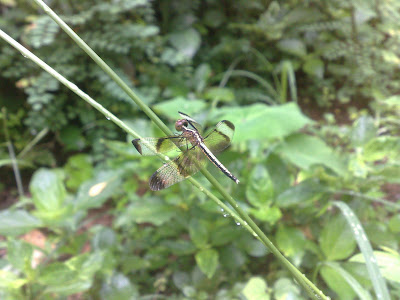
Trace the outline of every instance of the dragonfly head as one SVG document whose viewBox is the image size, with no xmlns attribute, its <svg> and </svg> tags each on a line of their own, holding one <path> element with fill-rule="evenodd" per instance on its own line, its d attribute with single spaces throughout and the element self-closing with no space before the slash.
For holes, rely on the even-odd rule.
<svg viewBox="0 0 400 300">
<path fill-rule="evenodd" d="M 176 130 L 178 131 L 182 131 L 183 129 L 183 127 L 187 127 L 188 125 L 188 121 L 184 119 L 180 119 L 176 121 L 175 126 Z"/>
</svg>

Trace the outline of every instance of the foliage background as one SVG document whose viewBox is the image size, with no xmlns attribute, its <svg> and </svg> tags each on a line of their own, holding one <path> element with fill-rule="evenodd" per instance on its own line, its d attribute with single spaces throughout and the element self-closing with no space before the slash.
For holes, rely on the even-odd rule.
<svg viewBox="0 0 400 300">
<path fill-rule="evenodd" d="M 162 1 L 131 0 L 84 2 L 51 1 L 50 6 L 167 122 L 172 125 L 180 109 L 210 127 L 225 117 L 237 126 L 232 146 L 220 159 L 242 181 L 238 187 L 210 166 L 213 172 L 288 258 L 328 295 L 335 299 L 355 299 L 373 295 L 372 284 L 350 229 L 341 212 L 331 206 L 332 199 L 346 202 L 360 219 L 393 297 L 400 297 L 399 219 L 398 210 L 400 174 L 399 106 L 399 29 L 400 5 L 395 1 L 234 1 Z M 0 165 L 2 210 L 0 220 L 2 256 L 0 260 L 1 299 L 47 299 L 73 297 L 100 299 L 132 299 L 152 295 L 173 299 L 263 299 L 292 297 L 299 300 L 305 297 L 290 277 L 258 241 L 212 202 L 185 182 L 158 193 L 148 191 L 147 180 L 160 164 L 158 159 L 140 157 L 121 130 L 2 41 L 0 47 L 1 84 L 0 106 L 7 109 L 6 129 L 1 132 Z M 144 136 L 160 136 L 161 132 L 153 126 L 130 100 L 49 17 L 28 1 L 15 2 L 2 0 L 0 27 Z M 17 195 L 7 147 L 6 130 L 16 151 L 25 191 L 25 196 Z M 46 128 L 49 132 L 30 148 L 30 142 Z M 201 176 L 195 176 L 207 187 Z"/>
</svg>

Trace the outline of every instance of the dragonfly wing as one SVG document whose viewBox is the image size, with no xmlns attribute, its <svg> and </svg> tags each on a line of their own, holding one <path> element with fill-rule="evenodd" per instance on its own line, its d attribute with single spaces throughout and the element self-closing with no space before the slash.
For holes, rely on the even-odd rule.
<svg viewBox="0 0 400 300">
<path fill-rule="evenodd" d="M 135 139 L 131 141 L 139 153 L 144 156 L 154 155 L 157 153 L 166 153 L 178 147 L 184 146 L 187 144 L 187 140 L 185 138 L 178 136 L 168 136 L 170 137 L 156 138 L 149 138 Z"/>
<path fill-rule="evenodd" d="M 164 189 L 189 177 L 195 174 L 205 162 L 205 158 L 204 155 L 199 147 L 194 148 L 183 153 L 170 162 L 166 163 L 155 172 L 151 177 L 149 181 L 150 189 L 156 191 Z"/>
<path fill-rule="evenodd" d="M 214 129 L 205 136 L 204 141 L 205 144 L 210 151 L 214 153 L 218 153 L 221 152 L 229 146 L 233 138 L 235 127 L 230 121 L 224 120 L 218 123 Z"/>
</svg>

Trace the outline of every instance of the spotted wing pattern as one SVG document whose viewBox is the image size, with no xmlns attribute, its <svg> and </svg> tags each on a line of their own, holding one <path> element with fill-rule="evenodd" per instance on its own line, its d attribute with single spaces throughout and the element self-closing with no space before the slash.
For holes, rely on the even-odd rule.
<svg viewBox="0 0 400 300">
<path fill-rule="evenodd" d="M 156 191 L 166 188 L 187 178 L 195 174 L 199 170 L 201 165 L 204 165 L 206 161 L 204 155 L 199 147 L 195 147 L 184 152 L 173 160 L 168 163 L 166 163 L 155 172 L 151 177 L 149 181 L 150 189 Z"/>
<path fill-rule="evenodd" d="M 235 127 L 230 121 L 224 120 L 220 121 L 212 131 L 205 135 L 204 142 L 208 149 L 215 154 L 221 152 L 229 146 L 233 138 Z"/>
<path fill-rule="evenodd" d="M 156 138 L 147 138 L 135 139 L 131 141 L 139 153 L 144 156 L 154 155 L 157 153 L 166 153 L 174 149 L 178 150 L 177 147 L 186 146 L 187 142 L 185 138 L 178 136 L 168 136 L 170 137 Z"/>
</svg>

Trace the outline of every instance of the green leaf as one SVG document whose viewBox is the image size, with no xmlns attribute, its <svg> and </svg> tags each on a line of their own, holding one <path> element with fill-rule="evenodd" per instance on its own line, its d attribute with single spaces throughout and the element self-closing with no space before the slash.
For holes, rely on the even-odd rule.
<svg viewBox="0 0 400 300">
<path fill-rule="evenodd" d="M 337 298 L 340 299 L 354 299 L 355 293 L 354 291 L 339 272 L 331 267 L 325 264 L 320 268 L 320 273 L 322 277 L 326 283 L 332 290 L 336 292 L 338 296 Z"/>
<path fill-rule="evenodd" d="M 30 271 L 31 267 L 33 250 L 33 246 L 20 240 L 10 239 L 8 243 L 7 252 L 8 261 L 10 262 L 13 267 L 22 272 Z"/>
<path fill-rule="evenodd" d="M 335 262 L 326 262 L 325 261 L 324 266 L 329 266 L 327 267 L 334 269 L 330 272 L 326 272 L 325 274 L 331 274 L 335 273 L 332 271 L 336 272 L 335 276 L 341 276 L 344 281 L 349 285 L 358 296 L 359 299 L 367 300 L 371 300 L 372 298 L 368 291 L 366 291 L 364 287 L 349 273 L 344 269 L 343 270 L 342 266 Z M 338 288 L 341 289 L 342 287 L 335 283 L 331 282 L 330 286 L 337 292 L 334 288 Z M 332 276 L 328 275 L 325 279 L 332 280 Z M 348 293 L 346 296 L 349 297 Z M 340 294 L 340 292 L 337 293 Z"/>
<path fill-rule="evenodd" d="M 210 241 L 211 239 L 211 245 L 216 246 L 218 246 L 225 245 L 233 241 L 240 235 L 240 231 L 238 231 L 230 222 L 229 225 L 226 225 L 215 228 L 211 231 L 211 236 Z"/>
<path fill-rule="evenodd" d="M 77 256 L 63 263 L 58 262 L 50 264 L 43 269 L 38 280 L 42 284 L 46 286 L 45 293 L 54 293 L 65 296 L 84 291 L 91 287 L 94 277 L 94 273 L 100 269 L 102 265 L 104 256 L 101 252 L 96 252 L 91 255 L 87 253 L 82 255 Z"/>
<path fill-rule="evenodd" d="M 249 183 L 246 187 L 246 196 L 248 200 L 252 205 L 256 207 L 260 207 L 267 203 L 271 203 L 273 199 L 273 187 L 272 182 L 269 176 L 267 168 L 262 164 L 255 165 L 250 174 L 250 178 Z"/>
<path fill-rule="evenodd" d="M 368 260 L 366 264 L 369 276 L 370 276 L 377 298 L 390 299 L 389 292 L 385 282 L 376 263 L 376 259 L 373 252 L 372 248 L 361 224 L 357 217 L 347 204 L 343 202 L 335 201 L 334 205 L 340 208 L 348 223 L 348 227 L 351 227 L 354 238 L 355 238 L 364 258 Z"/>
<path fill-rule="evenodd" d="M 364 160 L 369 161 L 374 161 L 386 159 L 394 159 L 392 160 L 400 159 L 400 138 L 393 136 L 382 136 L 371 139 L 364 147 L 362 155 Z"/>
<path fill-rule="evenodd" d="M 293 280 L 286 278 L 280 278 L 275 282 L 273 287 L 275 299 L 288 299 L 305 300 L 304 298 L 300 296 L 301 292 L 299 286 L 294 283 Z"/>
<path fill-rule="evenodd" d="M 312 123 L 312 121 L 302 114 L 296 103 L 289 103 L 288 104 L 277 106 L 269 106 L 258 104 L 247 106 L 235 107 L 227 109 L 220 109 L 211 117 L 215 119 L 226 119 L 231 121 L 236 127 L 234 142 L 240 142 L 254 139 L 262 141 L 282 138 L 300 129 L 306 125 Z"/>
<path fill-rule="evenodd" d="M 361 146 L 365 144 L 369 141 L 374 137 L 376 136 L 377 130 L 375 127 L 373 118 L 369 116 L 365 115 L 359 118 L 355 123 L 354 127 L 352 131 L 351 140 L 353 145 L 356 146 Z"/>
<path fill-rule="evenodd" d="M 26 284 L 28 280 L 19 278 L 18 277 L 14 272 L 10 272 L 5 270 L 0 270 L 0 286 L 1 290 L 6 289 L 15 289 L 15 290 L 19 289 L 24 285 Z M 16 298 L 9 298 L 12 299 L 18 299 Z"/>
<path fill-rule="evenodd" d="M 276 234 L 276 241 L 277 245 L 282 252 L 287 256 L 294 258 L 296 260 L 295 264 L 297 265 L 300 261 L 304 253 L 305 249 L 306 239 L 302 231 L 293 227 L 284 226 L 280 226 Z"/>
<path fill-rule="evenodd" d="M 325 224 L 320 236 L 319 240 L 321 249 L 325 255 L 326 260 L 338 260 L 345 259 L 352 254 L 355 249 L 356 245 L 352 232 L 343 216 L 339 215 L 332 218 Z"/>
<path fill-rule="evenodd" d="M 304 205 L 314 200 L 318 196 L 326 191 L 326 187 L 320 184 L 319 180 L 315 178 L 311 178 L 301 182 L 296 185 L 289 188 L 280 194 L 276 199 L 276 203 L 279 207 L 286 208 L 291 206 Z"/>
<path fill-rule="evenodd" d="M 129 278 L 125 276 L 121 273 L 114 273 L 108 280 L 104 280 L 103 285 L 101 289 L 101 300 L 111 300 L 115 299 L 122 300 L 130 300 L 135 298 L 139 298 L 139 294 L 137 288 L 131 284 Z"/>
<path fill-rule="evenodd" d="M 120 190 L 121 182 L 121 173 L 118 171 L 111 170 L 113 171 L 101 171 L 96 173 L 95 177 L 87 181 L 81 185 L 79 189 L 75 200 L 74 201 L 76 210 L 85 210 L 89 208 L 100 207 L 104 202 L 118 191 Z"/>
<path fill-rule="evenodd" d="M 310 136 L 303 134 L 293 134 L 277 147 L 276 151 L 284 156 L 294 164 L 303 169 L 309 170 L 312 165 L 323 165 L 331 169 L 339 175 L 343 175 L 346 171 L 344 164 L 338 156 L 333 153 L 332 149 L 327 146 L 323 141 L 316 137 Z"/>
<path fill-rule="evenodd" d="M 400 231 L 400 216 L 398 213 L 390 218 L 390 220 L 388 224 L 390 230 L 395 233 L 399 233 Z"/>
<path fill-rule="evenodd" d="M 189 232 L 191 239 L 195 245 L 199 248 L 202 248 L 206 246 L 208 241 L 208 232 L 206 227 L 204 223 L 203 225 L 198 219 L 193 218 L 190 222 L 189 225 Z"/>
<path fill-rule="evenodd" d="M 235 99 L 235 95 L 233 91 L 231 89 L 227 88 L 215 87 L 214 87 L 207 89 L 207 90 L 204 95 L 205 100 L 206 99 L 218 101 L 227 102 L 231 102 Z"/>
<path fill-rule="evenodd" d="M 64 168 L 67 178 L 66 184 L 68 188 L 76 190 L 85 180 L 89 180 L 92 176 L 93 172 L 93 168 L 91 158 L 88 154 L 76 154 L 78 155 L 71 156 L 68 160 Z"/>
<path fill-rule="evenodd" d="M 267 292 L 267 284 L 263 278 L 259 277 L 252 277 L 247 283 L 244 288 L 242 292 L 246 299 L 251 300 L 269 300 L 270 296 Z"/>
<path fill-rule="evenodd" d="M 189 100 L 182 97 L 178 97 L 171 100 L 165 101 L 159 104 L 153 106 L 154 111 L 167 117 L 174 120 L 179 118 L 178 110 L 179 111 L 183 112 L 189 115 L 193 115 L 205 109 L 207 105 L 204 101 L 198 100 Z"/>
<path fill-rule="evenodd" d="M 159 226 L 169 221 L 178 213 L 177 209 L 173 206 L 167 204 L 158 199 L 152 198 L 147 198 L 146 202 L 142 201 L 136 202 L 130 205 L 125 211 L 117 220 L 117 226 L 129 224 L 129 222 L 142 223 L 151 223 L 157 226 Z"/>
<path fill-rule="evenodd" d="M 66 197 L 66 191 L 63 183 L 61 179 L 55 171 L 47 169 L 40 169 L 35 172 L 30 183 L 30 190 L 32 194 L 34 203 L 37 209 L 46 213 L 55 213 L 62 210 L 63 203 Z"/>
<path fill-rule="evenodd" d="M 306 47 L 302 40 L 296 39 L 284 39 L 279 41 L 276 45 L 278 48 L 284 52 L 300 57 L 302 57 L 306 55 Z"/>
<path fill-rule="evenodd" d="M 384 103 L 390 106 L 391 106 L 395 107 L 400 108 L 400 96 L 398 95 L 394 95 L 396 96 L 392 96 L 382 101 Z"/>
<path fill-rule="evenodd" d="M 268 204 L 255 208 L 253 208 L 249 209 L 249 213 L 251 214 L 258 219 L 264 222 L 267 222 L 272 225 L 276 223 L 282 216 L 282 212 L 281 211 L 278 207 L 274 206 L 271 206 Z"/>
<path fill-rule="evenodd" d="M 38 219 L 31 215 L 27 212 L 22 210 L 10 211 L 12 210 L 6 210 L 1 212 L 0 213 L 0 235 L 9 236 L 15 236 L 23 234 L 35 228 L 42 226 L 42 222 Z"/>
<path fill-rule="evenodd" d="M 72 125 L 68 125 L 61 130 L 59 136 L 61 141 L 64 145 L 64 146 L 67 151 L 78 151 L 83 149 L 86 145 L 84 136 L 82 135 L 82 131 L 79 127 Z"/>
<path fill-rule="evenodd" d="M 196 262 L 201 271 L 209 278 L 211 278 L 214 274 L 217 268 L 218 264 L 218 253 L 216 250 L 212 249 L 205 249 L 198 252 L 197 252 L 195 256 Z"/>
<path fill-rule="evenodd" d="M 272 153 L 268 157 L 266 162 L 266 166 L 268 171 L 269 176 L 272 182 L 275 197 L 280 194 L 290 186 L 291 179 L 291 175 L 285 162 L 277 155 Z"/>
<path fill-rule="evenodd" d="M 313 58 L 314 59 L 307 59 L 304 65 L 303 66 L 303 71 L 308 74 L 316 77 L 320 79 L 323 79 L 324 73 L 324 64 L 322 60 Z"/>
<path fill-rule="evenodd" d="M 193 28 L 187 28 L 189 29 L 182 30 L 178 32 L 171 34 L 169 39 L 174 48 L 180 52 L 184 56 L 190 60 L 196 53 L 200 46 L 201 41 L 201 37 L 197 30 Z"/>
<path fill-rule="evenodd" d="M 374 251 L 373 254 L 376 260 L 371 262 L 378 265 L 381 272 L 383 276 L 388 280 L 396 282 L 398 285 L 400 282 L 400 255 L 394 251 L 387 252 L 381 251 Z M 364 256 L 360 253 L 353 256 L 350 260 L 352 262 L 366 263 Z"/>
</svg>

